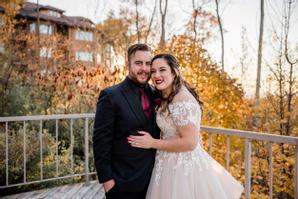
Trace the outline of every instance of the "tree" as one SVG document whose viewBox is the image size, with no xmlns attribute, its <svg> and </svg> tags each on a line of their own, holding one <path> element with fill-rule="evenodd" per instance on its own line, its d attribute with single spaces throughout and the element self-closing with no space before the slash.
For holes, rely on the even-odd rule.
<svg viewBox="0 0 298 199">
<path fill-rule="evenodd" d="M 196 13 L 198 13 L 198 9 L 195 4 L 195 0 L 192 0 L 193 12 L 193 24 L 194 38 L 195 42 L 197 39 L 197 18 L 198 14 Z"/>
<path fill-rule="evenodd" d="M 293 109 L 293 101 L 292 103 L 294 96 L 298 93 L 294 91 L 294 88 L 296 80 L 294 73 L 294 66 L 297 65 L 298 61 L 298 57 L 294 58 L 294 56 L 290 54 L 288 45 L 289 45 L 288 41 L 290 26 L 290 20 L 292 12 L 292 5 L 295 1 L 289 0 L 287 4 L 285 14 L 284 21 L 285 27 L 284 25 L 285 31 L 285 36 L 284 40 L 285 46 L 285 53 L 284 51 L 286 62 L 290 65 L 289 74 L 287 101 L 287 113 L 288 111 L 286 126 L 286 134 L 289 135 L 293 128 L 292 125 L 293 115 L 292 113 Z"/>
<path fill-rule="evenodd" d="M 148 38 L 151 32 L 152 27 L 154 18 L 156 11 L 157 4 L 157 0 L 155 0 L 154 7 L 154 8 L 152 12 L 150 20 L 147 31 L 146 30 L 145 39 L 145 43 L 149 42 L 148 41 Z"/>
<path fill-rule="evenodd" d="M 290 136 L 298 136 L 298 123 L 296 119 L 298 115 L 297 80 L 297 73 L 295 70 L 295 65 L 297 65 L 297 59 L 294 55 L 295 49 L 290 49 L 288 38 L 291 26 L 290 19 L 292 12 L 293 1 L 289 0 L 283 2 L 282 8 L 279 13 L 281 13 L 281 21 L 280 29 L 274 32 L 271 49 L 277 49 L 271 53 L 275 55 L 273 64 L 265 62 L 270 71 L 270 74 L 267 78 L 268 88 L 269 87 L 265 97 L 259 99 L 259 106 L 257 110 L 258 120 L 259 120 L 257 130 L 270 132 L 274 134 Z M 284 144 L 277 144 L 272 146 L 272 149 L 274 158 L 273 169 L 274 170 L 273 177 L 280 179 L 274 183 L 273 189 L 274 197 L 279 198 L 294 198 L 294 173 L 295 147 Z M 266 143 L 258 142 L 260 143 L 255 143 L 256 150 L 253 156 L 257 157 L 252 162 L 255 168 L 253 176 L 255 175 L 253 189 L 263 193 L 269 193 L 269 189 L 264 185 L 268 184 L 269 178 L 268 173 L 266 172 L 269 162 L 267 148 L 268 147 Z"/>
<path fill-rule="evenodd" d="M 5 97 L 9 90 L 9 83 L 12 78 L 14 74 L 15 69 L 12 64 L 13 60 L 13 53 L 15 48 L 14 43 L 11 43 L 15 36 L 14 31 L 15 33 L 15 26 L 17 22 L 15 19 L 17 13 L 20 8 L 20 5 L 24 2 L 20 0 L 5 0 L 0 3 L 0 7 L 4 9 L 3 13 L 0 12 L 0 18 L 1 22 L 0 29 L 0 43 L 1 47 L 0 56 L 0 86 L 1 84 L 0 93 L 1 98 L 0 103 L 0 115 L 3 115 L 4 111 L 9 99 Z"/>
<path fill-rule="evenodd" d="M 203 48 L 200 42 L 196 41 L 195 42 L 191 36 L 180 35 L 172 38 L 164 48 L 160 46 L 155 52 L 166 51 L 172 53 L 178 58 L 184 79 L 194 88 L 201 98 L 204 103 L 204 112 L 203 123 L 207 125 L 240 129 L 245 128 L 247 120 L 248 120 L 249 112 L 248 104 L 244 100 L 244 93 L 241 87 L 237 82 L 237 80 L 232 78 L 226 73 L 222 73 L 217 64 L 213 63 L 207 53 L 207 50 Z"/>
<path fill-rule="evenodd" d="M 249 54 L 249 50 L 247 42 L 248 42 L 247 36 L 247 32 L 246 28 L 242 27 L 241 36 L 241 47 L 240 64 L 241 70 L 240 74 L 240 78 L 242 85 L 248 80 L 247 77 L 248 74 L 247 73 L 249 61 L 250 63 L 251 61 L 248 56 Z"/>
<path fill-rule="evenodd" d="M 200 4 L 198 1 L 192 0 L 192 8 L 191 17 L 187 24 L 186 25 L 187 28 L 185 34 L 189 35 L 193 35 L 193 37 L 195 41 L 199 41 L 203 44 L 207 43 L 205 42 L 214 38 L 213 29 L 218 23 L 216 16 L 215 16 L 209 11 L 204 9 L 205 6 L 208 6 L 208 3 L 210 3 L 210 1 L 204 2 L 206 1 L 202 1 Z"/>
<path fill-rule="evenodd" d="M 137 42 L 140 43 L 140 37 L 139 22 L 139 17 L 138 4 L 138 0 L 134 0 L 135 5 L 136 17 L 136 21 L 135 19 L 136 24 L 137 36 Z"/>
<path fill-rule="evenodd" d="M 129 33 L 129 31 L 131 24 L 131 20 L 128 19 L 124 17 L 116 18 L 114 17 L 113 13 L 110 13 L 107 19 L 105 20 L 101 23 L 96 25 L 96 27 L 99 33 L 100 33 L 99 42 L 102 49 L 102 56 L 104 59 L 105 55 L 105 48 L 110 44 L 115 51 L 116 56 L 126 57 L 126 51 L 130 43 L 132 43 L 135 41 L 134 36 Z"/>
<path fill-rule="evenodd" d="M 220 31 L 221 41 L 221 59 L 222 71 L 224 71 L 224 41 L 223 30 L 222 23 L 219 13 L 219 9 L 218 0 L 215 0 L 216 8 L 216 13 L 219 27 Z"/>
<path fill-rule="evenodd" d="M 160 42 L 159 42 L 161 46 L 164 46 L 165 44 L 165 29 L 166 17 L 168 5 L 168 0 L 159 0 L 159 7 L 161 18 L 161 31 Z"/>
<path fill-rule="evenodd" d="M 260 94 L 260 86 L 261 77 L 262 53 L 263 36 L 264 22 L 264 0 L 260 0 L 260 24 L 259 33 L 258 50 L 258 55 L 257 74 L 256 85 L 255 102 L 256 108 L 259 104 Z"/>
</svg>

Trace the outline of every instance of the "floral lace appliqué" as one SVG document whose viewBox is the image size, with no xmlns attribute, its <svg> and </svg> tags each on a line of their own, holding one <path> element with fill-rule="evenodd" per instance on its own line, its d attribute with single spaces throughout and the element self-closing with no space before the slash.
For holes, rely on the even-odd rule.
<svg viewBox="0 0 298 199">
<path fill-rule="evenodd" d="M 201 149 L 199 149 L 202 145 L 198 145 L 196 149 L 190 152 L 177 153 L 161 151 L 157 151 L 157 153 L 155 165 L 156 172 L 155 173 L 154 179 L 156 184 L 159 184 L 159 181 L 161 177 L 163 170 L 163 165 L 167 163 L 174 162 L 174 165 L 172 169 L 177 169 L 182 168 L 184 172 L 182 173 L 187 177 L 191 172 L 193 167 L 198 166 L 200 171 L 206 170 L 210 168 L 210 162 L 209 157 L 205 151 Z"/>
<path fill-rule="evenodd" d="M 157 123 L 162 133 L 161 139 L 168 139 L 179 136 L 177 130 L 177 126 L 183 126 L 189 124 L 194 124 L 198 129 L 200 128 L 201 112 L 199 105 L 193 101 L 190 100 L 186 101 L 180 101 L 169 104 L 169 114 L 163 114 L 159 112 L 157 114 Z M 177 169 L 180 167 L 182 167 L 186 176 L 190 174 L 191 168 L 195 165 L 199 165 L 199 169 L 204 169 L 208 168 L 208 163 L 206 160 L 203 150 L 199 150 L 200 145 L 199 143 L 195 150 L 188 152 L 183 152 L 177 153 L 173 152 L 157 151 L 156 157 L 155 170 L 155 183 L 158 184 L 163 170 L 163 165 L 169 162 L 174 162 L 173 169 Z M 200 141 L 198 138 L 198 142 Z"/>
<path fill-rule="evenodd" d="M 173 120 L 175 124 L 175 125 L 182 126 L 192 123 L 192 124 L 199 125 L 200 122 L 201 112 L 199 105 L 195 102 L 188 100 L 190 101 L 180 101 L 169 104 L 170 115 Z"/>
</svg>

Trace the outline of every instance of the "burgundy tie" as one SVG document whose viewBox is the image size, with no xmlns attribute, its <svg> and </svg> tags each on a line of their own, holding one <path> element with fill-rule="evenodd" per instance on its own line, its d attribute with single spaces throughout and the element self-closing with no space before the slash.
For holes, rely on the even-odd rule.
<svg viewBox="0 0 298 199">
<path fill-rule="evenodd" d="M 150 119 L 151 117 L 152 112 L 151 110 L 150 103 L 148 97 L 145 93 L 144 88 L 140 88 L 140 93 L 142 108 L 145 115 L 147 119 Z"/>
</svg>

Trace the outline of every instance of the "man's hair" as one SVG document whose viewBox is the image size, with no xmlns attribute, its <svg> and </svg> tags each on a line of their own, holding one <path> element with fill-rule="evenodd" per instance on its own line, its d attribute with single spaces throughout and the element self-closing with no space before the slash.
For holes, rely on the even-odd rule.
<svg viewBox="0 0 298 199">
<path fill-rule="evenodd" d="M 129 47 L 127 53 L 127 57 L 129 64 L 133 55 L 134 57 L 134 54 L 138 51 L 151 51 L 150 47 L 148 45 L 140 43 L 136 44 L 134 44 Z"/>
</svg>

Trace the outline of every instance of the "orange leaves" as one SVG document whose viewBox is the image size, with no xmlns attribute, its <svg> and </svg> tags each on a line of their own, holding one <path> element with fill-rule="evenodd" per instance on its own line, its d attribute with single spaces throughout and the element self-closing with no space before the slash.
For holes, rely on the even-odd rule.
<svg viewBox="0 0 298 199">
<path fill-rule="evenodd" d="M 56 73 L 50 74 L 42 79 L 41 80 L 42 85 L 46 87 L 50 84 L 55 85 L 55 92 L 53 98 L 53 106 L 59 107 L 65 112 L 71 113 L 86 112 L 93 112 L 100 90 L 106 87 L 114 84 L 120 81 L 119 77 L 120 69 L 112 74 L 110 74 L 108 70 L 100 67 L 96 68 L 88 68 L 81 64 L 77 63 L 67 69 L 60 68 Z"/>
<path fill-rule="evenodd" d="M 169 51 L 177 57 L 181 65 L 181 68 L 184 78 L 199 94 L 204 103 L 203 123 L 207 125 L 219 126 L 233 128 L 246 128 L 246 119 L 242 114 L 249 114 L 250 110 L 244 99 L 244 93 L 242 89 L 235 79 L 231 78 L 227 73 L 223 73 L 217 65 L 213 63 L 206 53 L 206 51 L 199 43 L 194 41 L 191 37 L 180 35 L 182 36 L 177 36 L 172 39 L 167 46 L 167 49 L 157 49 L 156 52 L 165 51 Z"/>
</svg>

